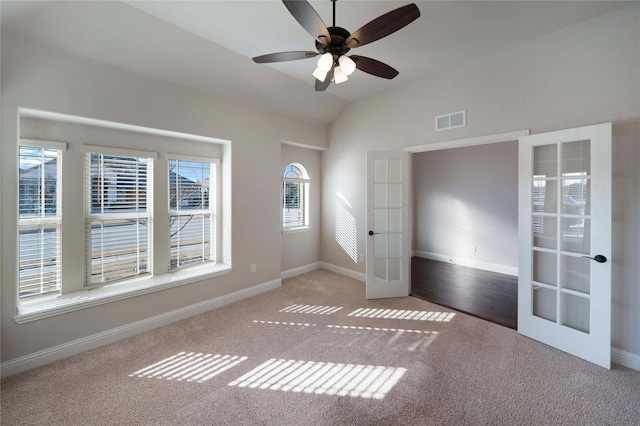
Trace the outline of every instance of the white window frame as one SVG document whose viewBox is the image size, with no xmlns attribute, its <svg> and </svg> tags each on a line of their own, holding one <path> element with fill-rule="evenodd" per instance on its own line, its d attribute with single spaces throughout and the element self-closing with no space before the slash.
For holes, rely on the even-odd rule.
<svg viewBox="0 0 640 426">
<path fill-rule="evenodd" d="M 154 172 L 154 184 L 162 183 L 154 190 L 154 199 L 161 202 L 154 205 L 155 222 L 153 240 L 153 273 L 92 288 L 85 288 L 85 262 L 79 261 L 85 251 L 83 239 L 84 196 L 78 197 L 84 181 L 82 177 L 84 151 L 89 149 L 79 141 L 66 141 L 69 148 L 62 155 L 62 181 L 67 182 L 62 192 L 63 217 L 62 222 L 62 295 L 43 296 L 20 300 L 17 291 L 15 296 L 17 312 L 13 319 L 19 324 L 25 323 L 138 296 L 188 284 L 209 280 L 232 272 L 231 208 L 231 141 L 196 135 L 48 112 L 19 108 L 20 117 L 28 117 L 97 127 L 108 130 L 115 130 L 114 136 L 124 131 L 147 139 L 149 135 L 192 143 L 217 145 L 220 156 L 218 174 L 217 215 L 216 262 L 211 262 L 169 272 L 167 243 L 168 231 L 163 234 L 164 224 L 168 224 L 168 213 L 162 192 L 166 190 L 164 180 L 164 172 L 157 172 L 166 166 L 166 161 L 155 161 Z M 15 272 L 12 276 L 19 287 L 18 265 L 19 251 L 16 243 L 15 254 Z M 19 154 L 15 156 L 16 166 L 16 193 L 19 188 L 17 168 Z M 158 160 L 166 160 L 167 153 L 155 152 Z M 109 154 L 117 154 L 121 149 L 108 147 Z M 68 184 L 76 188 L 72 191 L 67 188 Z M 126 149 L 128 156 L 134 150 Z M 20 237 L 16 225 L 16 238 Z M 19 216 L 15 216 L 17 226 Z"/>
<path fill-rule="evenodd" d="M 63 152 L 67 150 L 67 144 L 62 142 L 26 139 L 20 139 L 18 146 L 18 164 L 20 160 L 22 148 L 49 149 L 57 151 L 56 160 L 56 216 L 42 216 L 21 218 L 21 202 L 20 198 L 17 203 L 18 209 L 17 215 L 18 219 L 18 248 L 17 259 L 19 264 L 22 257 L 22 252 L 23 248 L 20 242 L 20 230 L 25 226 L 39 226 L 52 225 L 56 227 L 55 254 L 55 279 L 54 290 L 50 292 L 40 293 L 36 295 L 21 297 L 22 283 L 20 278 L 21 272 L 18 266 L 17 276 L 18 285 L 17 294 L 20 301 L 28 302 L 29 298 L 53 297 L 61 293 L 61 277 L 62 263 L 61 248 L 62 206 L 61 202 L 62 182 L 62 162 Z M 45 262 L 42 250 L 39 261 L 40 265 L 39 271 L 40 279 L 39 286 L 42 287 L 47 283 L 43 280 L 43 265 Z M 21 185 L 19 173 L 18 174 L 18 193 L 19 195 Z M 40 244 L 45 244 L 42 240 Z"/>
<path fill-rule="evenodd" d="M 281 230 L 283 234 L 299 232 L 303 232 L 310 229 L 309 214 L 309 200 L 310 196 L 309 191 L 311 181 L 305 167 L 299 163 L 288 163 L 282 174 L 281 195 L 281 202 L 280 206 L 281 210 Z M 285 210 L 286 206 L 285 187 L 287 183 L 294 183 L 303 188 L 303 198 L 300 202 L 303 206 L 303 212 L 302 225 L 287 226 Z M 301 171 L 303 178 L 298 178 L 286 177 L 286 169 L 293 166 Z"/>
<path fill-rule="evenodd" d="M 167 154 L 167 173 L 168 177 L 167 190 L 168 199 L 169 203 L 167 212 L 170 222 L 172 217 L 177 217 L 195 215 L 209 215 L 210 227 L 209 233 L 210 249 L 210 255 L 209 259 L 205 261 L 193 262 L 182 264 L 178 261 L 178 266 L 171 268 L 171 241 L 172 235 L 170 234 L 168 242 L 169 258 L 169 263 L 168 268 L 170 272 L 178 271 L 184 268 L 202 264 L 210 263 L 215 264 L 219 261 L 218 253 L 219 253 L 218 247 L 220 242 L 219 235 L 221 227 L 220 215 L 221 199 L 219 195 L 221 190 L 220 183 L 220 159 L 216 158 L 210 158 L 189 156 L 176 154 Z M 183 161 L 209 164 L 210 170 L 208 190 L 209 190 L 209 207 L 206 209 L 182 210 L 178 205 L 176 209 L 172 209 L 170 203 L 171 196 L 170 191 L 171 190 L 170 177 L 171 170 L 169 165 L 171 161 Z"/>
</svg>

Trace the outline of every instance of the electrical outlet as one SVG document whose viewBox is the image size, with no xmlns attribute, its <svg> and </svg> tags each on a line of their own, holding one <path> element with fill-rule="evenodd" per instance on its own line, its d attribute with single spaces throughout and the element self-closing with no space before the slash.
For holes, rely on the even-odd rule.
<svg viewBox="0 0 640 426">
<path fill-rule="evenodd" d="M 362 254 L 359 254 L 359 262 L 363 262 L 365 261 L 365 257 L 364 253 L 360 253 Z"/>
<path fill-rule="evenodd" d="M 256 273 L 256 264 L 251 264 L 250 267 L 250 273 Z"/>
<path fill-rule="evenodd" d="M 471 245 L 470 248 L 470 252 L 472 253 L 476 253 L 477 251 L 477 246 L 475 245 Z"/>
</svg>

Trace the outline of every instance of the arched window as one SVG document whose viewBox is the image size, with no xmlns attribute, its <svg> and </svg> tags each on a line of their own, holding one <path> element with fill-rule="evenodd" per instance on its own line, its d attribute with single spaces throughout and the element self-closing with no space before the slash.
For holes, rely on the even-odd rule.
<svg viewBox="0 0 640 426">
<path fill-rule="evenodd" d="M 309 177 L 304 167 L 300 164 L 292 163 L 285 167 L 282 179 L 282 229 L 291 229 L 309 227 L 309 222 L 308 214 L 309 208 Z"/>
</svg>

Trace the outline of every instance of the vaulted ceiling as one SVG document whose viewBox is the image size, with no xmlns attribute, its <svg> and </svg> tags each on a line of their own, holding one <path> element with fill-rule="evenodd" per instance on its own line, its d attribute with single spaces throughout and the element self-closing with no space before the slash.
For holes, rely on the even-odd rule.
<svg viewBox="0 0 640 426">
<path fill-rule="evenodd" d="M 332 84 L 326 92 L 315 92 L 312 74 L 316 61 L 312 59 L 265 65 L 253 63 L 252 57 L 268 53 L 293 50 L 315 50 L 314 40 L 296 21 L 280 1 L 104 1 L 31 2 L 2 0 L 1 5 L 2 35 L 14 33 L 35 43 L 40 43 L 241 102 L 316 123 L 331 123 L 348 103 L 361 100 L 411 83 L 478 57 L 516 46 L 526 41 L 611 11 L 630 2 L 563 1 L 416 1 L 422 16 L 396 33 L 350 52 L 379 60 L 396 68 L 400 74 L 393 80 L 380 79 L 358 70 L 341 85 Z M 369 1 L 339 0 L 336 4 L 336 25 L 352 32 L 376 17 L 411 2 L 407 1 Z M 332 1 L 309 1 L 327 25 L 332 26 Z"/>
</svg>

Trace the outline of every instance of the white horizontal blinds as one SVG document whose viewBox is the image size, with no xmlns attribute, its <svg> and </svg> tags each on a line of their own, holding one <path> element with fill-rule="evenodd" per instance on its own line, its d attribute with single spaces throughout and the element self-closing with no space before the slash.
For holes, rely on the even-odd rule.
<svg viewBox="0 0 640 426">
<path fill-rule="evenodd" d="M 61 286 L 61 235 L 60 176 L 61 148 L 19 146 L 19 299 L 60 292 Z"/>
<path fill-rule="evenodd" d="M 306 210 L 308 179 L 305 179 L 302 170 L 294 164 L 286 166 L 283 177 L 282 203 L 283 213 L 283 228 L 289 228 L 302 227 L 307 225 L 307 214 Z"/>
<path fill-rule="evenodd" d="M 168 162 L 169 172 L 170 247 L 170 255 L 169 266 L 170 270 L 193 264 L 207 262 L 215 259 L 215 189 L 216 163 L 208 161 L 204 162 L 187 159 L 170 158 Z"/>
<path fill-rule="evenodd" d="M 151 247 L 150 242 L 151 214 L 150 197 L 152 193 L 152 183 L 151 168 L 153 159 L 136 152 L 130 155 L 121 150 L 116 154 L 101 152 L 89 152 L 85 154 L 85 237 L 87 253 L 87 286 L 94 286 L 150 272 Z"/>
</svg>

